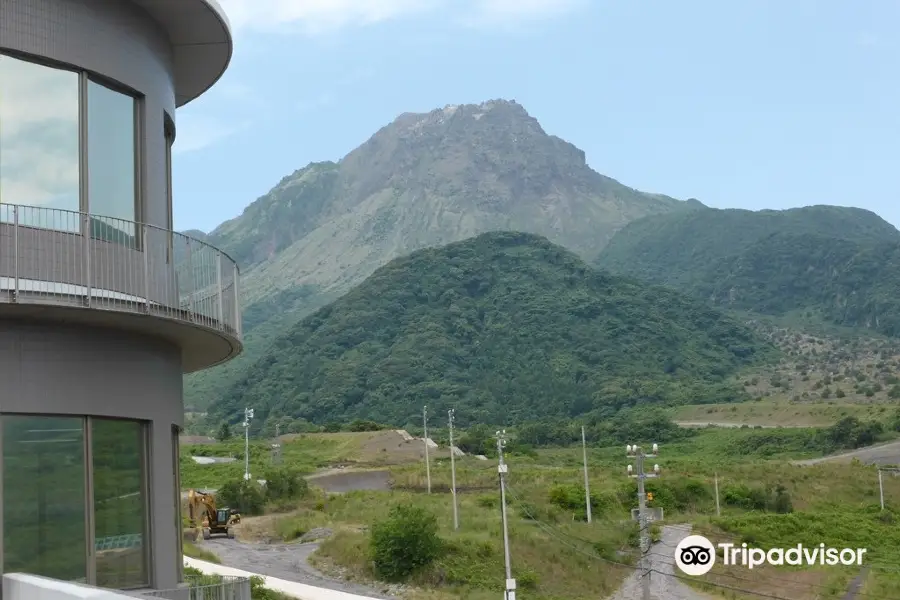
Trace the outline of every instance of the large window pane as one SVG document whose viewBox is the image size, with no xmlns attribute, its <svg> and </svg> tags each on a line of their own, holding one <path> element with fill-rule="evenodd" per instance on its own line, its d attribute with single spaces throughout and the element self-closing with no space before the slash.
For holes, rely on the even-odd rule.
<svg viewBox="0 0 900 600">
<path fill-rule="evenodd" d="M 22 572 L 67 580 L 85 581 L 86 576 L 85 508 L 83 420 L 78 418 L 17 416 L 3 415 L 2 419 L 4 552 L 3 568 L 5 573 Z"/>
<path fill-rule="evenodd" d="M 91 420 L 94 493 L 96 568 L 97 585 L 102 587 L 121 588 L 139 587 L 147 583 L 145 532 L 145 513 L 146 501 L 143 490 L 144 471 L 143 428 L 139 422 L 95 418 Z"/>
<path fill-rule="evenodd" d="M 67 230 L 77 230 L 77 220 L 57 210 L 79 211 L 79 74 L 0 55 L 0 203 L 40 207 L 44 210 L 29 210 L 19 216 L 21 225 Z M 0 220 L 11 222 L 11 209 L 3 206 L 0 210 Z"/>
<path fill-rule="evenodd" d="M 89 212 L 106 218 L 100 220 L 106 227 L 93 226 L 95 237 L 123 243 L 129 243 L 118 239 L 121 235 L 126 240 L 134 236 L 134 226 L 130 223 L 136 220 L 135 207 L 136 190 L 135 159 L 135 99 L 90 80 L 88 84 L 87 102 L 88 106 L 88 165 L 89 181 L 88 200 Z"/>
</svg>

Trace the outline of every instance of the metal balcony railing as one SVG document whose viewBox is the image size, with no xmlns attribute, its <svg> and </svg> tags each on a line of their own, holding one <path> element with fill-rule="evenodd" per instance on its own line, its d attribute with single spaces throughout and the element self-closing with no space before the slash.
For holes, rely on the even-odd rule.
<svg viewBox="0 0 900 600">
<path fill-rule="evenodd" d="M 121 219 L 50 208 L 0 204 L 0 303 L 31 303 L 47 305 L 76 306 L 94 309 L 144 314 L 187 322 L 224 333 L 240 340 L 239 267 L 227 254 L 204 242 L 170 230 Z"/>
</svg>

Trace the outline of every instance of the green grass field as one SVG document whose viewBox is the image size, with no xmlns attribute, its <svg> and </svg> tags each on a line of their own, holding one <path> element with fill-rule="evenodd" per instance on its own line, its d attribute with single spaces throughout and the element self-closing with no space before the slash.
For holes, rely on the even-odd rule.
<svg viewBox="0 0 900 600">
<path fill-rule="evenodd" d="M 690 523 L 713 538 L 744 540 L 765 547 L 803 543 L 867 547 L 870 569 L 861 598 L 889 599 L 900 594 L 900 571 L 888 568 L 900 558 L 900 541 L 893 510 L 900 510 L 900 478 L 885 477 L 886 512 L 880 512 L 876 469 L 856 464 L 825 464 L 807 467 L 792 466 L 788 461 L 816 456 L 810 445 L 813 429 L 705 429 L 685 441 L 663 446 L 658 459 L 663 476 L 646 487 L 655 494 L 651 506 L 664 507 L 667 524 Z M 426 476 L 423 462 L 389 466 L 395 490 L 329 495 L 316 491 L 290 511 L 246 520 L 247 530 L 262 531 L 286 540 L 295 540 L 314 527 L 330 527 L 336 532 L 312 558 L 318 567 L 366 582 L 375 580 L 368 558 L 368 528 L 401 502 L 411 502 L 436 514 L 446 546 L 440 558 L 408 582 L 410 599 L 495 598 L 502 592 L 503 559 L 496 463 L 467 457 L 456 461 L 461 530 L 453 531 L 449 460 L 442 448 L 431 453 L 432 494 L 425 494 Z M 624 448 L 589 449 L 593 523 L 584 522 L 581 449 L 577 447 L 508 455 L 511 554 L 514 573 L 524 594 L 536 600 L 598 598 L 612 593 L 633 567 L 637 525 L 629 520 L 629 510 L 637 505 L 633 479 L 626 477 Z M 738 588 L 760 593 L 779 592 L 792 600 L 840 600 L 859 570 L 846 567 L 821 567 L 813 569 L 766 568 L 752 573 L 717 568 L 696 585 L 725 598 L 755 598 L 725 588 Z M 310 434 L 283 444 L 284 463 L 309 471 L 360 451 L 364 444 L 352 441 L 352 433 L 342 440 Z M 241 476 L 243 464 L 203 466 L 190 463 L 185 480 L 216 487 L 221 477 Z M 780 485 L 794 512 L 779 515 L 770 501 Z M 268 454 L 251 455 L 253 468 L 264 471 Z M 234 445 L 210 445 L 206 452 L 233 451 Z M 722 516 L 716 517 L 715 484 L 717 479 Z"/>
</svg>

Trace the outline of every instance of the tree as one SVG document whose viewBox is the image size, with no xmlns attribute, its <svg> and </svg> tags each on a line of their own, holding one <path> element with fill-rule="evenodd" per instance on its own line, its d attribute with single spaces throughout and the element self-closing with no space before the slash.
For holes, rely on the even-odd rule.
<svg viewBox="0 0 900 600">
<path fill-rule="evenodd" d="M 371 529 L 370 552 L 375 569 L 379 576 L 388 581 L 400 581 L 415 571 L 429 564 L 438 557 L 443 543 L 438 534 L 438 527 L 436 517 L 423 509 L 410 504 L 402 504 L 394 507 L 386 519 L 375 523 Z"/>
<path fill-rule="evenodd" d="M 288 467 L 283 468 L 271 469 L 265 473 L 266 487 L 266 495 L 268 499 L 273 501 L 284 500 L 291 500 L 305 496 L 309 490 L 307 481 L 303 478 L 299 472 Z"/>
<path fill-rule="evenodd" d="M 216 436 L 219 441 L 226 441 L 232 438 L 232 434 L 231 429 L 228 423 L 223 422 L 220 427 L 217 436 Z"/>
<path fill-rule="evenodd" d="M 226 506 L 237 509 L 242 515 L 257 515 L 262 514 L 265 504 L 265 495 L 262 488 L 257 482 L 240 479 L 224 483 L 215 495 L 221 506 Z"/>
</svg>

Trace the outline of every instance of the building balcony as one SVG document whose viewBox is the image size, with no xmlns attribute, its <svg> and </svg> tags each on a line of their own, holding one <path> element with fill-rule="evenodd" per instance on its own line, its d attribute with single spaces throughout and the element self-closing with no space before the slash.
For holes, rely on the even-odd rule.
<svg viewBox="0 0 900 600">
<path fill-rule="evenodd" d="M 181 348 L 184 373 L 192 372 L 220 364 L 237 355 L 242 350 L 238 266 L 227 254 L 199 240 L 155 226 L 115 218 L 50 208 L 0 204 L 0 317 L 53 320 L 126 330 L 167 339 Z"/>
</svg>

